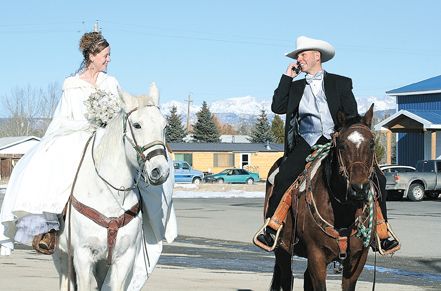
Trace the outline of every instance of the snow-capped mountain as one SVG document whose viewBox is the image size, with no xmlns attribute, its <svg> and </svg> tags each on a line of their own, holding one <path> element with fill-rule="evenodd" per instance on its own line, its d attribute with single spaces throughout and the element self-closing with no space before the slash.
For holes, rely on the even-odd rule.
<svg viewBox="0 0 441 291">
<path fill-rule="evenodd" d="M 238 97 L 228 98 L 207 103 L 210 110 L 222 123 L 232 125 L 247 122 L 254 123 L 260 113 L 263 108 L 271 121 L 275 115 L 271 112 L 271 99 L 259 100 L 256 97 L 248 96 Z M 370 105 L 374 102 L 374 111 L 376 116 L 381 119 L 381 117 L 393 113 L 396 107 L 395 98 L 390 96 L 383 97 L 379 97 L 357 98 L 358 108 L 361 115 L 368 110 Z M 187 110 L 187 103 L 174 100 L 163 104 L 162 103 L 161 110 L 167 116 L 170 112 L 172 106 L 177 106 L 177 113 L 181 115 L 184 123 L 186 122 Z M 196 122 L 196 113 L 200 111 L 202 104 L 196 104 L 192 103 L 190 107 L 191 123 Z"/>
</svg>

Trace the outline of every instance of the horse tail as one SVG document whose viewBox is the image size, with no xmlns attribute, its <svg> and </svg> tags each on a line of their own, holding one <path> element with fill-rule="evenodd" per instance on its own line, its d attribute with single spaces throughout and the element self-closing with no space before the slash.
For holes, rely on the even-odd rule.
<svg viewBox="0 0 441 291">
<path fill-rule="evenodd" d="M 291 263 L 292 255 L 282 248 L 275 248 L 274 254 L 275 252 L 275 263 L 272 280 L 271 284 L 270 291 L 293 291 L 293 277 L 291 267 Z"/>
</svg>

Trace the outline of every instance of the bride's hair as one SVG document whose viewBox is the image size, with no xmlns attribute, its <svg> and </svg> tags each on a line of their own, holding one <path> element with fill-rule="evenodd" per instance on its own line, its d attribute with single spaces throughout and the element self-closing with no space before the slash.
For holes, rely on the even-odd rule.
<svg viewBox="0 0 441 291">
<path fill-rule="evenodd" d="M 88 32 L 83 35 L 80 40 L 79 46 L 79 50 L 80 50 L 83 56 L 83 60 L 78 71 L 80 71 L 88 67 L 91 62 L 90 59 L 90 54 L 94 55 L 94 56 L 101 52 L 104 49 L 109 46 L 109 44 L 106 39 L 102 36 L 101 32 Z"/>
</svg>

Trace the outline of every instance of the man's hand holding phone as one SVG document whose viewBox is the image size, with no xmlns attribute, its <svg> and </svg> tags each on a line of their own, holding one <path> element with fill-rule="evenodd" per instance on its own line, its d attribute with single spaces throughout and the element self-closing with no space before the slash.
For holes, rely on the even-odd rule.
<svg viewBox="0 0 441 291">
<path fill-rule="evenodd" d="M 293 78 L 297 76 L 301 71 L 301 67 L 299 63 L 297 62 L 289 64 L 287 70 L 285 74 Z"/>
</svg>

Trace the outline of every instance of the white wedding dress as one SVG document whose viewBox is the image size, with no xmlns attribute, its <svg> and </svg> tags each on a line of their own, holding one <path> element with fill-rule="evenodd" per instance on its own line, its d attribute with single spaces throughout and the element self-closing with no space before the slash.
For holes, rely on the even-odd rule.
<svg viewBox="0 0 441 291">
<path fill-rule="evenodd" d="M 57 215 L 61 213 L 68 199 L 75 174 L 86 142 L 93 130 L 85 117 L 86 109 L 84 102 L 97 88 L 118 96 L 119 85 L 116 79 L 104 73 L 100 73 L 95 86 L 79 78 L 79 75 L 68 77 L 63 84 L 63 93 L 47 132 L 38 144 L 22 157 L 15 167 L 9 181 L 0 214 L 0 255 L 9 255 L 14 248 L 14 240 L 26 244 L 30 244 L 34 235 L 58 228 L 58 222 Z M 145 270 L 146 253 L 140 253 L 136 260 L 133 280 L 130 289 L 136 290 L 143 285 L 148 276 L 152 272 L 161 253 L 163 239 L 172 242 L 177 235 L 177 231 L 175 213 L 171 201 L 174 181 L 170 180 L 162 187 L 156 187 L 153 193 L 143 195 L 144 208 L 147 213 L 143 217 L 143 227 L 146 240 L 146 248 L 140 248 L 143 252 L 147 251 L 149 259 L 148 270 Z"/>
<path fill-rule="evenodd" d="M 84 102 L 96 88 L 109 92 L 118 96 L 118 83 L 116 79 L 100 72 L 96 87 L 76 76 L 67 77 L 63 85 L 63 92 L 51 122 L 44 136 L 39 143 L 21 158 L 14 168 L 5 195 L 0 214 L 0 243 L 2 248 L 6 247 L 12 250 L 14 240 L 26 244 L 30 244 L 34 235 L 46 232 L 53 228 L 57 229 L 58 225 L 57 214 L 61 213 L 68 199 L 74 175 L 80 160 L 83 148 L 93 129 L 85 117 L 86 109 Z M 8 252 L 3 249 L 3 253 Z"/>
</svg>

